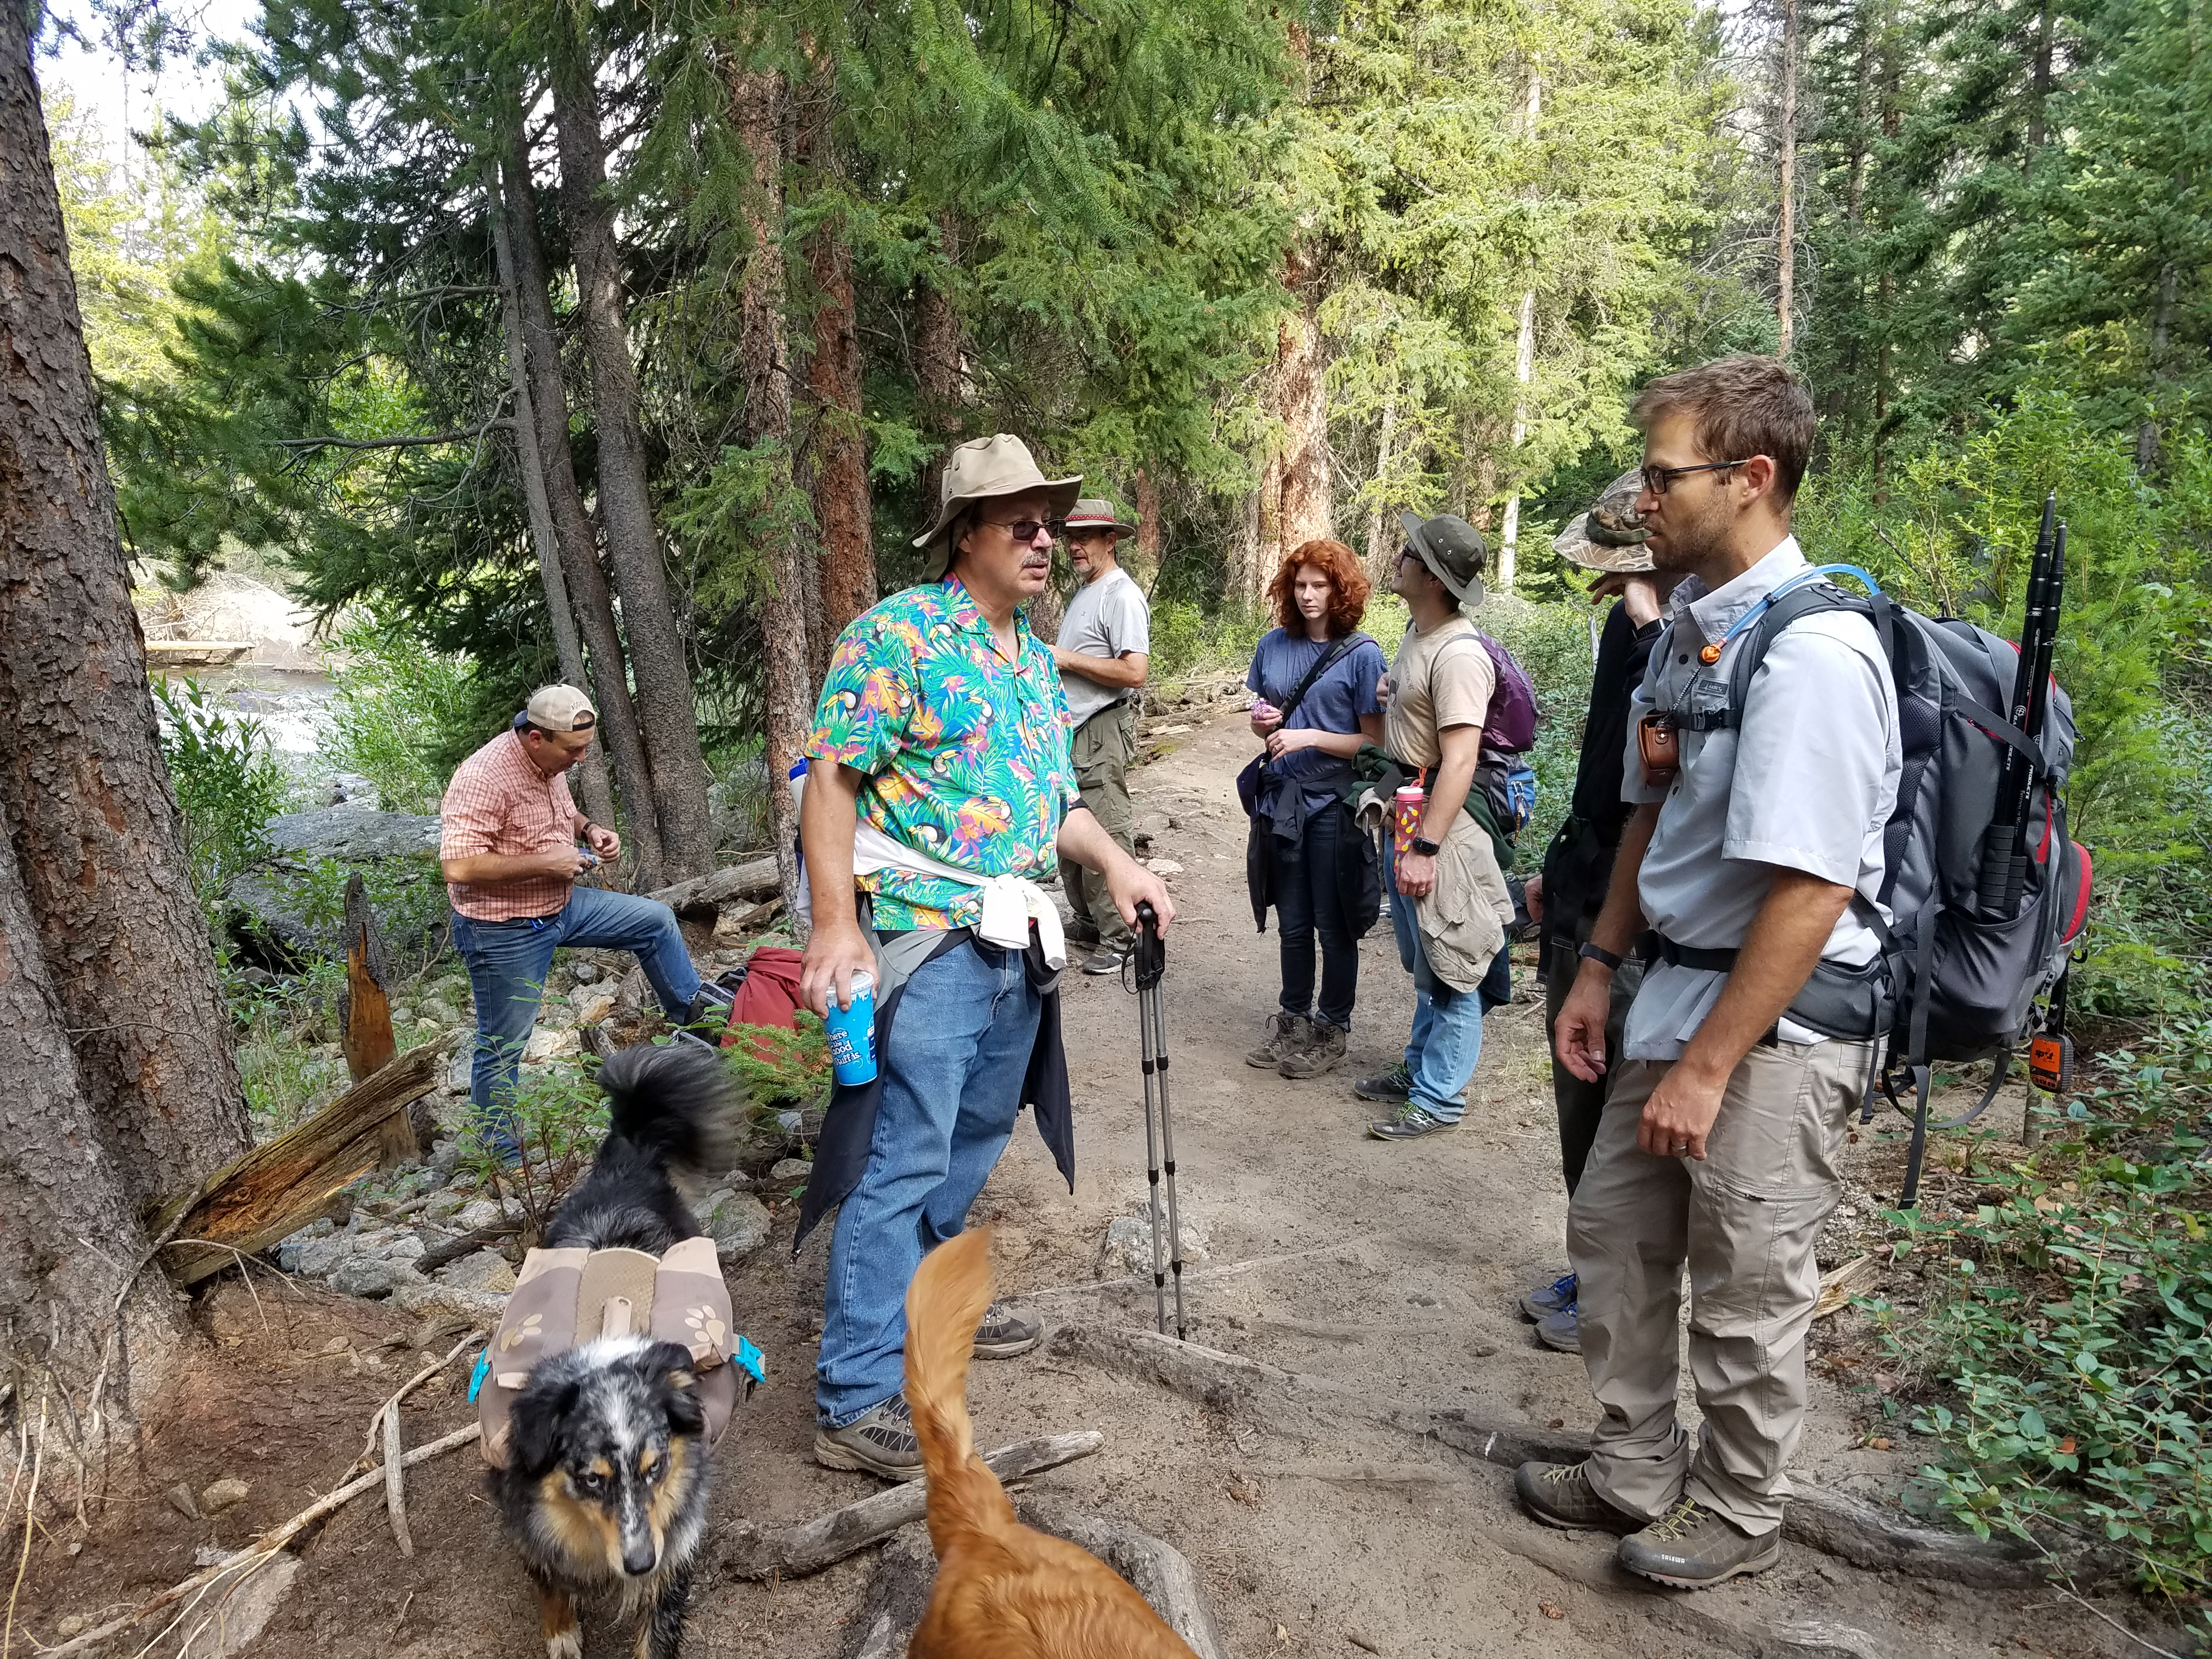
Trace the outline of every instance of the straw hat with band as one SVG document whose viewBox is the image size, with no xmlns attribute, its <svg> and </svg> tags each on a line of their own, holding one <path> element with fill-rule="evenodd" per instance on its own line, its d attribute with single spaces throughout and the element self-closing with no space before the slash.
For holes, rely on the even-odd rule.
<svg viewBox="0 0 2212 1659">
<path fill-rule="evenodd" d="M 1120 517 L 1113 502 L 1102 498 L 1085 498 L 1078 501 L 1066 516 L 1066 522 L 1069 533 L 1109 529 L 1125 536 L 1134 536 L 1139 526 Z"/>
<path fill-rule="evenodd" d="M 1012 434 L 1000 434 L 962 443 L 952 451 L 941 477 L 939 507 L 935 519 L 913 545 L 927 550 L 926 579 L 934 580 L 943 577 L 951 558 L 951 527 L 964 508 L 983 500 L 1042 492 L 1048 497 L 1047 516 L 1064 519 L 1078 501 L 1081 476 L 1048 480 L 1041 472 L 1024 443 Z"/>
<path fill-rule="evenodd" d="M 1641 466 L 1625 472 L 1607 486 L 1589 510 L 1574 520 L 1553 540 L 1553 550 L 1562 558 L 1578 566 L 1607 574 L 1638 574 L 1652 572 L 1655 565 L 1645 544 L 1650 533 L 1634 505 L 1644 487 Z"/>
<path fill-rule="evenodd" d="M 1407 544 L 1427 568 L 1464 605 L 1480 605 L 1486 594 L 1480 574 L 1488 556 L 1482 535 L 1464 520 L 1449 514 L 1424 520 L 1410 511 L 1401 511 L 1401 522 Z"/>
</svg>

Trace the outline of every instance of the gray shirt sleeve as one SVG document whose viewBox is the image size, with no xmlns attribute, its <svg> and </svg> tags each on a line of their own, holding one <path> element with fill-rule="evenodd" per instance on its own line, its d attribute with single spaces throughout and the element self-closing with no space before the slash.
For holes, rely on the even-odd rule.
<svg viewBox="0 0 2212 1659">
<path fill-rule="evenodd" d="M 1115 583 L 1111 592 L 1105 596 L 1099 624 L 1115 657 L 1133 653 L 1149 654 L 1149 608 L 1141 590 L 1133 578 Z"/>
<path fill-rule="evenodd" d="M 1807 618 L 1775 640 L 1748 690 L 1741 732 L 1722 856 L 1795 869 L 1841 885 L 1859 884 L 1871 837 L 1879 837 L 1895 794 L 1891 757 L 1898 744 L 1893 693 L 1879 664 L 1879 647 L 1863 617 L 1841 615 Z M 1865 632 L 1864 649 L 1840 636 L 1854 627 Z"/>
</svg>

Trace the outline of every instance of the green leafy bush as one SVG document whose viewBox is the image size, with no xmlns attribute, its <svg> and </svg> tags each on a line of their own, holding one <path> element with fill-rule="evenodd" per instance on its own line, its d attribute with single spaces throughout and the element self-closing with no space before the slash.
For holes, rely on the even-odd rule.
<svg viewBox="0 0 2212 1659">
<path fill-rule="evenodd" d="M 538 1073 L 522 1074 L 513 1098 L 510 1127 L 522 1155 L 517 1164 L 505 1167 L 481 1125 L 473 1125 L 459 1139 L 459 1164 L 488 1185 L 496 1175 L 504 1190 L 517 1200 L 523 1210 L 522 1243 L 526 1249 L 538 1243 L 557 1203 L 589 1166 L 608 1130 L 608 1102 L 597 1083 L 597 1061 L 588 1060 L 580 1064 L 555 1064 Z"/>
<path fill-rule="evenodd" d="M 2087 1547 L 2124 1553 L 2143 1586 L 2188 1611 L 2212 1590 L 2212 1237 L 2204 1217 L 2212 1195 L 2203 1114 L 2212 1103 L 2212 1020 L 2172 1025 L 2150 1053 L 2106 1055 L 2089 1092 L 2052 1114 L 2054 1138 L 2032 1155 L 1974 1170 L 1982 1189 L 1971 1213 L 1887 1212 L 1899 1254 L 1928 1258 L 1929 1304 L 1911 1313 L 1872 1302 L 1887 1346 L 1924 1385 L 1914 1426 L 1942 1449 L 1920 1474 L 1936 1504 L 1978 1533 L 2027 1538 L 2060 1558 Z"/>
<path fill-rule="evenodd" d="M 763 1026 L 745 1026 L 738 1041 L 722 1051 L 724 1060 L 750 1100 L 762 1106 L 793 1105 L 810 1107 L 825 1100 L 831 1088 L 831 1065 L 823 1019 L 802 1008 L 795 1013 L 795 1029 Z"/>
<path fill-rule="evenodd" d="M 188 678 L 168 683 L 156 678 L 151 686 L 163 716 L 161 745 L 182 817 L 186 853 L 203 905 L 212 904 L 233 877 L 271 855 L 266 823 L 290 805 L 292 786 L 260 721 L 226 709 L 199 684 Z"/>
<path fill-rule="evenodd" d="M 335 690 L 326 717 L 326 753 L 333 764 L 368 777 L 387 810 L 425 813 L 436 811 L 451 767 L 451 757 L 469 744 L 473 670 L 468 658 L 435 651 L 424 642 L 418 629 L 395 617 L 373 614 L 349 622 L 336 635 Z"/>
</svg>

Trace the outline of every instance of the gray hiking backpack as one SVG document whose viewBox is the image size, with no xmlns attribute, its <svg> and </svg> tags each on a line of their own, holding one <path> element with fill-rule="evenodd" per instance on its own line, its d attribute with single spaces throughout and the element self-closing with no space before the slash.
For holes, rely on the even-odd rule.
<svg viewBox="0 0 2212 1659">
<path fill-rule="evenodd" d="M 2077 737 L 2068 697 L 2052 681 L 2035 741 L 2008 716 L 2019 654 L 2009 641 L 1958 618 L 1929 618 L 1890 599 L 1868 573 L 1850 565 L 1821 565 L 1792 578 L 1740 620 L 1727 637 L 1753 630 L 1730 668 L 1723 705 L 1672 713 L 1681 729 L 1715 730 L 1739 723 L 1751 682 L 1774 639 L 1802 617 L 1844 610 L 1868 617 L 1881 641 L 1896 689 L 1902 764 L 1896 803 L 1884 831 L 1883 917 L 1860 896 L 1853 903 L 1882 942 L 1880 952 L 1861 969 L 1821 962 L 1789 1011 L 1790 1019 L 1833 1037 L 1887 1039 L 1888 1066 L 1906 1067 L 1916 1094 L 1913 1136 L 1902 1204 L 1913 1204 L 1924 1149 L 1931 1063 L 1996 1060 L 2001 1068 L 1980 1106 L 1940 1127 L 1966 1123 L 1987 1105 L 2046 992 L 2060 1011 L 2070 948 L 2085 922 L 2093 872 L 2087 850 L 2068 839 L 2062 797 Z M 1993 900 L 1981 885 L 1984 853 L 1993 836 L 2004 835 L 1999 785 L 2007 748 L 2024 759 L 2033 787 L 2024 880 L 2014 905 Z M 1823 579 L 1838 572 L 1853 575 L 1870 591 L 1853 596 Z M 1861 1121 L 1873 1112 L 1869 1088 Z"/>
</svg>

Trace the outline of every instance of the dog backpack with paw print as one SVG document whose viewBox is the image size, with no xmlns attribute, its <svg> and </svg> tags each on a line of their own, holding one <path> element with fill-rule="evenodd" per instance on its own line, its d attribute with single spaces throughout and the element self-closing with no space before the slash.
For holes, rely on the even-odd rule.
<svg viewBox="0 0 2212 1659">
<path fill-rule="evenodd" d="M 742 1339 L 733 1331 L 732 1304 L 711 1237 L 684 1239 L 659 1257 L 635 1249 L 540 1249 L 529 1251 L 482 1364 L 483 1378 L 477 1396 L 483 1458 L 494 1467 L 506 1468 L 513 1402 L 538 1362 L 601 1337 L 635 1334 L 683 1346 L 692 1354 L 709 1445 L 718 1440 L 731 1419 L 737 1399 Z"/>
</svg>

